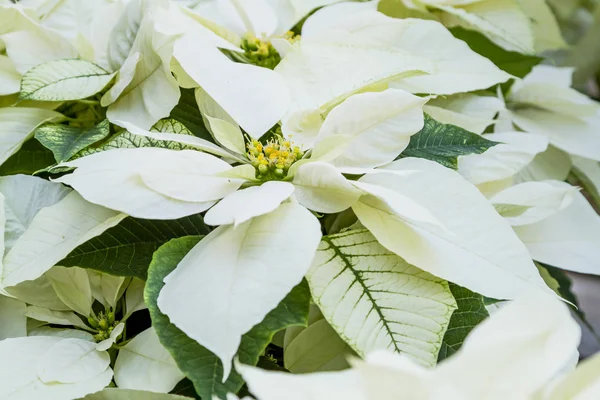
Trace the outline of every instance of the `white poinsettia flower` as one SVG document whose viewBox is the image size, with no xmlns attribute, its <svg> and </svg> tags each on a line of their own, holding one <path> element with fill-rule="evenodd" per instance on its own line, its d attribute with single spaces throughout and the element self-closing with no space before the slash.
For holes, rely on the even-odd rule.
<svg viewBox="0 0 600 400">
<path fill-rule="evenodd" d="M 211 225 L 221 225 L 198 244 L 168 277 L 158 300 L 159 306 L 178 327 L 219 356 L 225 366 L 225 377 L 229 373 L 231 361 L 239 345 L 241 335 L 263 319 L 304 276 L 309 268 L 321 238 L 320 222 L 307 210 L 323 213 L 337 213 L 349 208 L 363 193 L 342 175 L 343 168 L 366 169 L 389 163 L 408 145 L 411 136 L 420 130 L 424 123 L 422 107 L 426 100 L 397 89 L 390 89 L 382 92 L 358 94 L 350 97 L 330 113 L 312 149 L 302 149 L 287 138 L 277 136 L 264 144 L 252 139 L 246 146 L 239 127 L 223 119 L 207 117 L 215 137 L 230 146 L 228 151 L 193 137 L 149 132 L 124 123 L 132 133 L 164 140 L 176 140 L 206 151 L 180 151 L 152 148 L 110 150 L 79 159 L 67 164 L 77 168 L 74 173 L 58 180 L 75 187 L 88 199 L 137 217 L 156 219 L 170 219 L 206 211 L 205 222 Z M 235 167 L 208 152 L 242 163 Z M 206 97 L 200 106 L 208 112 L 210 108 Z M 283 263 L 271 264 L 272 257 L 286 259 Z M 188 318 L 192 305 L 197 318 Z M 207 306 L 221 303 L 227 310 Z M 212 103 L 214 115 L 226 116 L 216 112 L 216 103 Z M 252 292 L 261 292 L 261 297 L 253 296 Z M 119 196 L 113 188 L 119 184 Z M 206 321 L 210 321 L 211 329 L 206 329 Z M 233 154 L 240 148 L 246 153 Z M 220 266 L 216 275 L 214 265 Z M 232 245 L 236 252 L 228 250 Z M 311 151 L 312 157 L 305 157 Z"/>
<path fill-rule="evenodd" d="M 594 160 L 600 161 L 600 135 L 596 129 L 600 120 L 600 105 L 586 96 L 570 88 L 572 82 L 571 77 L 573 70 L 569 68 L 561 68 L 542 65 L 534 68 L 532 72 L 521 81 L 516 82 L 506 97 L 507 110 L 501 113 L 500 119 L 511 122 L 525 132 L 539 134 L 548 137 L 552 145 L 570 154 Z"/>
<path fill-rule="evenodd" d="M 501 70 L 488 60 L 474 52 L 463 42 L 454 38 L 450 32 L 438 22 L 415 19 L 396 19 L 388 17 L 374 9 L 374 3 L 343 3 L 323 8 L 307 19 L 302 29 L 302 40 L 295 44 L 275 70 L 283 77 L 290 88 L 292 103 L 283 120 L 283 132 L 291 134 L 315 135 L 328 112 L 349 95 L 367 89 L 372 90 L 390 85 L 410 92 L 446 95 L 486 88 L 509 79 L 510 75 Z M 347 68 L 350 63 L 354 68 Z"/>
<path fill-rule="evenodd" d="M 419 159 L 392 160 L 407 147 L 411 136 L 423 127 L 423 99 L 397 89 L 351 95 L 329 113 L 315 138 L 298 137 L 305 143 L 314 142 L 314 148 L 294 146 L 290 137 L 276 136 L 264 144 L 250 139 L 245 148 L 241 131 L 224 112 L 200 93 L 200 103 L 214 135 L 226 149 L 194 137 L 145 131 L 124 123 L 131 133 L 156 139 L 177 141 L 204 151 L 185 150 L 180 151 L 158 148 L 120 149 L 93 154 L 64 164 L 77 169 L 57 180 L 73 187 L 87 200 L 140 218 L 171 219 L 206 211 L 205 222 L 219 227 L 200 242 L 165 280 L 166 284 L 158 299 L 159 306 L 180 329 L 219 356 L 223 362 L 226 376 L 242 335 L 262 319 L 306 274 L 322 237 L 318 221 L 308 210 L 321 213 L 338 213 L 350 207 L 381 244 L 413 265 L 433 274 L 494 298 L 513 298 L 527 291 L 548 290 L 538 273 L 526 248 L 486 198 L 457 173 L 432 162 Z M 347 180 L 342 173 L 365 175 L 357 181 Z M 464 224 L 464 218 L 476 218 L 478 224 Z M 241 165 L 233 166 L 215 155 Z M 272 259 L 285 259 L 284 263 L 273 263 Z"/>
<path fill-rule="evenodd" d="M 571 369 L 581 334 L 579 326 L 572 318 L 567 307 L 558 300 L 549 296 L 526 296 L 503 307 L 473 330 L 457 353 L 442 362 L 435 369 L 427 369 L 405 356 L 381 351 L 375 352 L 367 356 L 365 361 L 353 361 L 354 368 L 345 371 L 296 375 L 267 371 L 239 364 L 235 365 L 246 381 L 250 390 L 259 400 L 294 399 L 350 399 L 354 400 L 407 398 L 414 399 L 459 399 L 463 400 L 496 399 L 575 399 L 594 398 L 600 395 L 597 374 L 593 374 L 590 369 L 598 365 L 597 359 L 592 360 L 575 371 L 564 373 Z M 566 394 L 574 396 L 559 397 Z"/>
</svg>

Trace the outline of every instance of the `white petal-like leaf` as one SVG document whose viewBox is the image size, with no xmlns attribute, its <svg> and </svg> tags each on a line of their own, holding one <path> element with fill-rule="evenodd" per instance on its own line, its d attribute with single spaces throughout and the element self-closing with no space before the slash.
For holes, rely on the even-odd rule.
<svg viewBox="0 0 600 400">
<path fill-rule="evenodd" d="M 497 299 L 514 298 L 524 293 L 534 291 L 550 291 L 540 276 L 526 248 L 512 230 L 510 226 L 479 191 L 455 172 L 427 160 L 407 158 L 392 163 L 388 168 L 394 170 L 416 170 L 420 172 L 403 176 L 380 174 L 371 174 L 361 178 L 360 182 L 383 186 L 389 190 L 401 194 L 432 213 L 444 226 L 445 230 L 433 229 L 427 225 L 417 225 L 406 219 L 401 219 L 375 196 L 364 197 L 352 207 L 363 225 L 367 227 L 382 245 L 400 256 L 412 265 L 478 293 Z M 478 222 L 465 224 L 465 220 Z"/>
<path fill-rule="evenodd" d="M 110 362 L 110 356 L 105 352 L 97 352 L 95 343 L 78 339 L 64 339 L 55 344 L 46 351 L 37 367 L 37 373 L 40 380 L 45 383 L 74 383 L 94 378 L 108 369 Z"/>
<path fill-rule="evenodd" d="M 127 389 L 147 390 L 152 392 L 169 393 L 184 376 L 169 353 L 161 344 L 153 328 L 149 328 L 138 335 L 120 349 L 115 365 L 114 378 L 116 383 L 120 388 Z"/>
<path fill-rule="evenodd" d="M 26 317 L 56 325 L 71 326 L 78 327 L 89 331 L 89 328 L 76 314 L 71 311 L 56 311 L 34 306 L 28 306 L 26 312 Z"/>
<path fill-rule="evenodd" d="M 147 307 L 144 301 L 144 283 L 141 279 L 133 278 L 126 292 L 126 296 L 125 300 L 127 313 L 126 312 L 125 319 L 131 315 L 135 312 L 141 310 L 146 309 Z"/>
<path fill-rule="evenodd" d="M 89 203 L 78 194 L 73 192 L 54 205 L 43 209 L 35 216 L 29 227 L 5 257 L 0 282 L 3 287 L 14 286 L 21 282 L 35 279 L 39 277 L 72 251 L 76 247 L 119 223 L 119 222 L 127 216 Z"/>
<path fill-rule="evenodd" d="M 512 226 L 517 226 L 526 225 L 538 222 L 570 206 L 573 201 L 578 189 L 566 183 L 557 181 L 547 181 L 543 182 L 526 182 L 515 185 L 500 192 L 491 197 L 490 200 L 498 210 L 498 205 L 519 206 L 525 206 L 527 210 L 514 216 L 508 215 L 503 215 Z"/>
<path fill-rule="evenodd" d="M 295 196 L 302 205 L 312 210 L 323 213 L 335 213 L 340 212 L 350 207 L 360 197 L 361 192 L 352 185 L 335 167 L 330 164 L 321 162 L 310 162 L 299 167 L 294 176 Z"/>
<path fill-rule="evenodd" d="M 306 209 L 295 203 L 284 203 L 275 211 L 253 219 L 237 227 L 223 226 L 211 232 L 187 255 L 173 272 L 164 279 L 166 283 L 158 299 L 158 305 L 174 324 L 188 335 L 213 352 L 223 361 L 224 376 L 228 376 L 231 369 L 231 361 L 238 348 L 242 335 L 263 319 L 265 315 L 277 305 L 293 287 L 299 283 L 310 266 L 321 237 L 321 230 L 317 219 Z"/>
<path fill-rule="evenodd" d="M 333 328 L 362 356 L 376 349 L 387 349 L 406 354 L 425 366 L 434 366 L 451 316 L 457 306 L 447 283 L 411 265 L 379 244 L 372 234 L 365 230 L 353 230 L 331 236 L 324 237 L 312 267 L 307 276 L 314 299 Z"/>
<path fill-rule="evenodd" d="M 29 100 L 48 101 L 62 101 L 84 99 L 98 93 L 111 81 L 114 76 L 95 64 L 81 59 L 69 59 L 53 61 L 39 65 L 26 72 L 22 79 L 21 85 L 20 98 Z"/>
<path fill-rule="evenodd" d="M 50 182 L 41 178 L 23 175 L 13 175 L 0 178 L 0 191 L 5 197 L 4 207 L 6 214 L 6 227 L 4 233 L 6 251 L 9 251 L 17 240 L 25 231 L 29 226 L 35 216 L 41 209 L 55 204 L 68 194 L 70 190 L 61 184 Z"/>
<path fill-rule="evenodd" d="M 0 108 L 0 132 L 4 132 L 0 137 L 0 164 L 4 163 L 7 159 L 21 148 L 22 144 L 33 136 L 35 128 L 46 122 L 59 120 L 63 115 L 54 111 L 38 108 L 6 107 L 8 108 Z"/>
<path fill-rule="evenodd" d="M 251 392 L 261 400 L 280 400 L 284 398 L 288 400 L 369 400 L 362 392 L 362 386 L 355 371 L 325 372 L 310 374 L 293 374 L 276 371 L 271 371 L 239 364 L 236 364 L 236 368 L 246 382 Z"/>
<path fill-rule="evenodd" d="M 46 273 L 47 276 L 60 299 L 68 306 L 77 313 L 86 317 L 91 315 L 93 299 L 89 278 L 85 270 L 81 268 L 68 268 L 55 266 Z"/>
<path fill-rule="evenodd" d="M 446 6 L 436 1 L 429 1 L 425 0 L 424 3 L 428 3 L 449 14 L 442 17 L 442 21 L 449 25 L 459 24 L 482 33 L 495 43 L 508 50 L 531 54 L 535 52 L 533 30 L 528 17 L 522 10 L 517 2 L 513 0 L 505 0 L 479 1 L 459 7 Z"/>
<path fill-rule="evenodd" d="M 176 199 L 160 193 L 147 186 L 142 180 L 140 175 L 141 171 L 155 170 L 168 166 L 173 162 L 181 164 L 186 161 L 179 160 L 186 155 L 178 151 L 160 148 L 139 148 L 135 149 L 116 149 L 93 154 L 61 165 L 77 167 L 75 171 L 56 180 L 67 184 L 75 188 L 84 198 L 93 203 L 124 212 L 133 217 L 149 219 L 175 219 L 205 211 L 214 204 L 211 202 L 189 202 Z M 174 183 L 185 184 L 189 187 L 200 189 L 192 182 L 179 177 Z M 189 159 L 201 153 L 188 150 L 188 154 L 193 153 Z M 162 160 L 161 164 L 157 165 L 156 159 Z M 192 175 L 187 176 L 193 179 Z"/>
<path fill-rule="evenodd" d="M 295 187 L 291 183 L 275 181 L 266 182 L 259 186 L 255 186 L 237 191 L 227 196 L 208 211 L 203 221 L 209 225 L 224 225 L 231 224 L 237 226 L 255 217 L 266 214 L 275 210 L 279 207 L 281 203 L 290 197 L 294 191 Z"/>
<path fill-rule="evenodd" d="M 511 178 L 531 163 L 536 155 L 545 151 L 548 146 L 548 140 L 542 135 L 527 134 L 516 132 L 509 132 L 507 133 L 497 133 L 488 135 L 484 135 L 485 138 L 499 143 L 481 154 L 475 154 L 458 157 L 458 169 L 459 173 L 472 183 L 478 185 L 502 180 Z"/>
<path fill-rule="evenodd" d="M 19 400 L 26 400 L 38 398 L 55 399 L 75 399 L 103 389 L 112 381 L 112 370 L 107 367 L 89 379 L 65 384 L 54 382 L 46 384 L 38 376 L 38 367 L 45 362 L 54 363 L 57 368 L 59 360 L 47 360 L 46 355 L 49 349 L 65 340 L 74 340 L 55 337 L 25 337 L 27 338 L 9 339 L 0 342 L 0 357 L 11 362 L 0 363 L 0 398 Z M 64 368 L 56 369 L 51 367 L 54 371 L 54 377 L 59 377 L 68 371 Z M 67 352 L 60 351 L 60 361 L 66 361 L 71 350 Z M 94 358 L 94 372 L 99 364 Z M 66 378 L 81 374 L 77 371 L 72 375 L 68 374 Z M 94 343 L 86 342 L 82 340 L 76 344 L 83 342 L 88 343 L 93 347 Z M 62 367 L 69 367 L 63 363 Z M 76 349 L 81 349 L 78 345 Z"/>
<path fill-rule="evenodd" d="M 218 48 L 205 44 L 204 36 L 186 35 L 176 43 L 174 50 L 174 56 L 188 75 L 214 99 L 242 128 L 252 136 L 258 138 L 279 121 L 286 111 L 290 101 L 290 96 L 284 80 L 276 73 L 268 69 L 251 65 L 235 63 L 228 59 Z"/>
<path fill-rule="evenodd" d="M 371 168 L 386 164 L 392 161 L 408 146 L 411 136 L 420 131 L 424 127 L 423 106 L 427 100 L 398 89 L 389 89 L 382 92 L 357 94 L 348 98 L 329 113 L 320 130 L 317 141 L 336 135 L 352 136 L 352 138 L 342 153 L 331 161 L 335 165 L 362 168 Z"/>
<path fill-rule="evenodd" d="M 598 249 L 600 245 L 600 218 L 581 193 L 578 193 L 570 206 L 546 219 L 534 224 L 515 227 L 516 233 L 529 250 L 533 258 L 540 262 L 576 272 L 600 275 L 600 260 L 598 256 Z"/>
</svg>

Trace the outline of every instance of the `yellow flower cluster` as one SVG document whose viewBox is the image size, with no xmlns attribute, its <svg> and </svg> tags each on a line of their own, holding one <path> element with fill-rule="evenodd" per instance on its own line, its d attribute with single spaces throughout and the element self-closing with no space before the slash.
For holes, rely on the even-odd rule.
<svg viewBox="0 0 600 400">
<path fill-rule="evenodd" d="M 257 140 L 253 140 L 247 144 L 247 154 L 252 164 L 257 169 L 257 178 L 264 180 L 279 180 L 285 178 L 292 164 L 302 158 L 304 154 L 298 146 L 294 146 L 291 142 L 280 137 L 270 140 L 264 145 Z"/>
<path fill-rule="evenodd" d="M 97 330 L 97 334 L 93 335 L 96 342 L 100 342 L 109 338 L 117 323 L 115 320 L 114 312 L 108 310 L 105 315 L 104 311 L 100 313 L 97 318 L 91 316 L 88 318 L 88 322 L 91 326 L 93 328 Z"/>
</svg>

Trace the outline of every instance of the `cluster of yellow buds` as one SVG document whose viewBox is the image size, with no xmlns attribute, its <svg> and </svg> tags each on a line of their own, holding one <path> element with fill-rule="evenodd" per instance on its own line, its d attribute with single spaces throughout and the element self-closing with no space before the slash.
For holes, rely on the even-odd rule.
<svg viewBox="0 0 600 400">
<path fill-rule="evenodd" d="M 281 60 L 281 56 L 269 41 L 264 41 L 252 35 L 246 35 L 242 40 L 240 48 L 244 51 L 244 56 L 249 62 L 255 65 L 266 68 L 273 69 L 278 65 Z"/>
<path fill-rule="evenodd" d="M 265 181 L 270 180 L 280 180 L 286 177 L 291 165 L 303 157 L 304 154 L 300 148 L 284 138 L 278 137 L 270 140 L 264 145 L 257 140 L 253 140 L 247 144 L 247 154 L 252 164 L 257 170 L 257 178 Z"/>
<path fill-rule="evenodd" d="M 115 320 L 115 316 L 114 312 L 109 310 L 105 314 L 104 312 L 100 312 L 97 318 L 91 316 L 88 318 L 88 322 L 92 328 L 97 329 L 97 334 L 94 335 L 94 339 L 96 342 L 100 342 L 109 338 L 117 323 Z"/>
</svg>

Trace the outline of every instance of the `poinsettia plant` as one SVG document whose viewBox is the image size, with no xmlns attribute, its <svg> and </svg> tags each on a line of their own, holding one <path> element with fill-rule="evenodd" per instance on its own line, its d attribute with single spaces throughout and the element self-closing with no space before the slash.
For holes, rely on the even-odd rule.
<svg viewBox="0 0 600 400">
<path fill-rule="evenodd" d="M 0 359 L 0 399 L 236 399 L 526 398 L 531 399 L 593 398 L 598 395 L 597 357 L 575 369 L 580 330 L 569 311 L 585 322 L 565 271 L 600 275 L 600 194 L 600 104 L 572 88 L 572 69 L 545 64 L 546 51 L 566 48 L 553 8 L 542 0 L 383 0 L 361 1 L 313 0 L 26 0 L 0 2 L 0 223 Z"/>
</svg>

